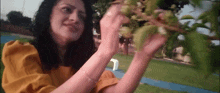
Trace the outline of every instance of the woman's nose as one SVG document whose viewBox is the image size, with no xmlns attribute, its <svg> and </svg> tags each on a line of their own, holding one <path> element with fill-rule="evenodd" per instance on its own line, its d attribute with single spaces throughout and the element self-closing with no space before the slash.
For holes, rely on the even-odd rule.
<svg viewBox="0 0 220 93">
<path fill-rule="evenodd" d="M 74 10 L 71 14 L 70 13 L 69 20 L 75 23 L 78 23 L 80 20 L 78 14 L 78 10 Z"/>
</svg>

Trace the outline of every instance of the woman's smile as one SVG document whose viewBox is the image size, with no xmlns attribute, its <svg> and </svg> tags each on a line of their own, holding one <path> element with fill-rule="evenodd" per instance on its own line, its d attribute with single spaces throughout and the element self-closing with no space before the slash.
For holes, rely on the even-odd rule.
<svg viewBox="0 0 220 93">
<path fill-rule="evenodd" d="M 77 32 L 77 28 L 72 25 L 63 25 L 67 28 L 72 32 Z"/>
</svg>

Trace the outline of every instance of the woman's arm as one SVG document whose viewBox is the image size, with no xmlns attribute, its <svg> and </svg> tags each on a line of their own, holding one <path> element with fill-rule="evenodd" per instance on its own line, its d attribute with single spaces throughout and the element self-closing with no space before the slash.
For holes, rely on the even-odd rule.
<svg viewBox="0 0 220 93">
<path fill-rule="evenodd" d="M 98 81 L 99 78 L 105 69 L 106 66 L 111 58 L 111 56 L 104 55 L 100 52 L 96 52 L 79 70 L 68 80 L 63 84 L 52 92 L 55 93 L 88 93 L 95 87 L 96 81 Z"/>
<path fill-rule="evenodd" d="M 121 80 L 115 85 L 105 89 L 104 92 L 105 93 L 133 93 L 139 84 L 140 81 L 147 67 L 148 66 L 151 59 L 155 53 L 166 41 L 167 40 L 166 37 L 158 34 L 154 35 L 146 41 L 142 50 L 138 52 L 136 52 L 132 61 L 127 71 Z"/>
</svg>

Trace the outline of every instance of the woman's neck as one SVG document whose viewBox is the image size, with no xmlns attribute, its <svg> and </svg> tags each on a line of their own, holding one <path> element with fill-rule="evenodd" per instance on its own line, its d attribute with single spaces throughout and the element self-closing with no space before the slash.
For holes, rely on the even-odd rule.
<svg viewBox="0 0 220 93">
<path fill-rule="evenodd" d="M 58 45 L 58 50 L 59 54 L 63 57 L 65 55 L 66 51 L 66 47 L 64 46 L 62 46 Z"/>
</svg>

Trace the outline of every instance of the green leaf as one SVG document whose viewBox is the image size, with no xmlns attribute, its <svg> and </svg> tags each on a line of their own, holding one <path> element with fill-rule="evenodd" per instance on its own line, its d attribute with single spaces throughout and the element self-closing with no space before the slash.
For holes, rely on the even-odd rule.
<svg viewBox="0 0 220 93">
<path fill-rule="evenodd" d="M 125 2 L 124 0 L 125 4 L 136 5 L 139 0 L 125 0 Z"/>
<path fill-rule="evenodd" d="M 191 29 L 192 30 L 196 30 L 198 26 L 199 27 L 209 29 L 211 29 L 209 27 L 204 24 L 200 23 L 197 23 L 193 24 L 193 25 Z"/>
<path fill-rule="evenodd" d="M 182 28 L 186 30 L 186 29 L 190 27 L 188 26 L 191 21 L 188 21 L 184 23 L 182 27 Z"/>
<path fill-rule="evenodd" d="M 154 13 L 154 10 L 158 8 L 156 4 L 157 2 L 157 0 L 148 0 L 146 4 L 144 5 L 146 6 L 145 9 L 145 13 L 148 15 L 150 15 Z"/>
<path fill-rule="evenodd" d="M 158 27 L 153 25 L 148 25 L 150 26 L 144 26 L 136 30 L 138 31 L 135 31 L 134 38 L 133 40 L 135 44 L 135 46 L 138 52 L 141 48 L 142 48 L 144 43 L 145 43 L 146 38 L 150 37 L 151 35 L 156 33 L 158 29 Z"/>
<path fill-rule="evenodd" d="M 209 45 L 207 41 L 207 38 L 203 35 L 195 31 L 193 32 L 191 32 L 185 35 L 185 45 L 187 46 L 183 46 L 189 51 L 191 58 L 191 59 L 195 66 L 194 67 L 205 74 L 205 75 L 209 75 L 212 71 L 210 70 L 212 70 L 211 61 L 211 55 L 209 49 Z"/>
<path fill-rule="evenodd" d="M 220 46 L 212 46 L 212 48 L 211 55 L 212 53 L 211 57 L 212 55 L 211 59 L 212 57 L 211 64 L 213 66 L 212 69 L 212 73 L 216 71 L 216 70 L 220 70 L 220 57 L 219 59 L 220 55 L 220 51 L 219 53 L 220 50 Z"/>
<path fill-rule="evenodd" d="M 218 29 L 218 25 L 219 27 L 218 22 L 218 18 L 219 14 L 220 6 L 219 4 L 215 4 L 212 6 L 212 10 L 211 8 L 208 18 L 208 20 L 211 24 L 211 30 L 213 31 L 218 35 L 220 35 L 220 33 Z"/>
<path fill-rule="evenodd" d="M 204 24 L 208 22 L 208 18 L 206 17 L 202 19 L 202 23 Z"/>
<path fill-rule="evenodd" d="M 201 1 L 203 0 L 192 0 L 190 1 L 194 3 L 192 4 L 196 4 L 194 5 L 201 7 Z"/>
<path fill-rule="evenodd" d="M 185 15 L 181 17 L 181 20 L 188 19 L 194 19 L 194 17 L 190 15 Z"/>
<path fill-rule="evenodd" d="M 178 18 L 175 16 L 168 21 L 168 25 L 175 26 L 178 24 Z"/>
<path fill-rule="evenodd" d="M 174 26 L 178 24 L 178 19 L 174 14 L 173 12 L 169 10 L 170 11 L 166 11 L 164 17 L 165 23 L 166 21 L 168 25 Z"/>
<path fill-rule="evenodd" d="M 208 16 L 208 12 L 203 12 L 202 15 L 201 13 L 197 19 L 200 19 L 201 20 L 207 17 Z"/>
</svg>

